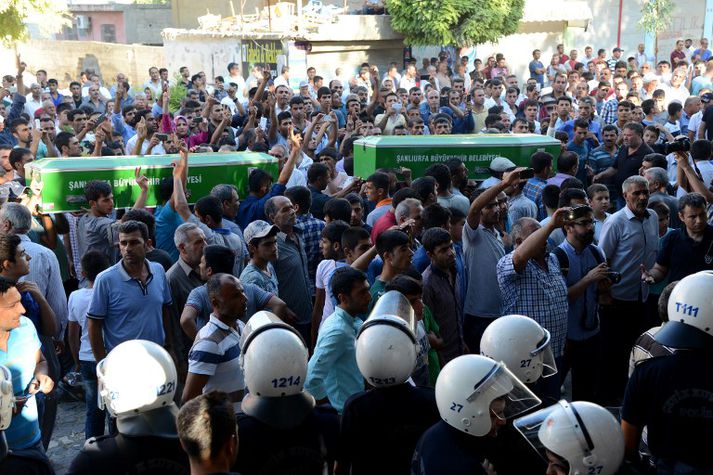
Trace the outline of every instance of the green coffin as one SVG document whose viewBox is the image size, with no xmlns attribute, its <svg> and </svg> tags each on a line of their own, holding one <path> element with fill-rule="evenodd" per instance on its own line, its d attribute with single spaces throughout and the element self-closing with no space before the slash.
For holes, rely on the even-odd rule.
<svg viewBox="0 0 713 475">
<path fill-rule="evenodd" d="M 560 142 L 552 137 L 532 134 L 480 134 L 478 135 L 464 135 L 384 136 L 365 137 L 354 142 L 354 174 L 364 179 L 380 168 L 392 168 L 405 167 L 411 169 L 413 177 L 420 177 L 429 166 L 436 163 L 443 163 L 452 158 L 460 158 L 466 165 L 471 179 L 484 179 L 490 176 L 488 166 L 495 157 L 502 156 L 511 160 L 517 165 L 530 167 L 530 156 L 537 151 L 546 151 L 557 157 L 560 152 Z"/>
<path fill-rule="evenodd" d="M 134 169 L 140 165 L 141 173 L 149 177 L 149 192 L 146 206 L 150 207 L 161 203 L 159 185 L 163 178 L 172 176 L 172 162 L 178 159 L 178 155 L 149 156 L 66 158 L 46 158 L 26 165 L 26 176 L 31 178 L 30 187 L 34 194 L 39 189 L 39 202 L 41 213 L 54 213 L 79 210 L 87 205 L 84 195 L 84 187 L 90 180 L 104 180 L 112 186 L 116 208 L 131 207 L 141 192 L 134 179 Z M 186 186 L 188 199 L 191 204 L 201 197 L 208 195 L 216 184 L 232 184 L 236 186 L 242 199 L 247 194 L 249 172 L 255 168 L 265 169 L 276 179 L 278 174 L 278 161 L 268 154 L 245 152 L 238 153 L 190 154 Z"/>
</svg>

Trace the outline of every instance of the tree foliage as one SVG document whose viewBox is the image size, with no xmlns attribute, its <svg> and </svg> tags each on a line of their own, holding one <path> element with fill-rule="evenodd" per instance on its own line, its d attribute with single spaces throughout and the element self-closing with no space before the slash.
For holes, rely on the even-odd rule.
<svg viewBox="0 0 713 475">
<path fill-rule="evenodd" d="M 48 35 L 59 32 L 63 27 L 71 24 L 71 18 L 64 0 L 0 0 L 0 40 L 4 45 L 9 45 L 16 41 L 26 39 L 28 35 L 27 24 L 38 24 L 41 34 Z"/>
<path fill-rule="evenodd" d="M 672 0 L 649 0 L 642 3 L 641 13 L 641 17 L 638 23 L 640 29 L 648 33 L 656 35 L 661 32 L 670 27 L 672 23 L 672 15 L 674 8 L 674 4 Z"/>
<path fill-rule="evenodd" d="M 430 45 L 453 46 L 470 46 L 497 41 L 502 37 L 517 32 L 519 20 L 522 18 L 525 0 L 386 0 L 386 6 L 391 17 L 391 24 L 394 29 L 404 35 L 406 44 L 421 46 Z"/>
</svg>

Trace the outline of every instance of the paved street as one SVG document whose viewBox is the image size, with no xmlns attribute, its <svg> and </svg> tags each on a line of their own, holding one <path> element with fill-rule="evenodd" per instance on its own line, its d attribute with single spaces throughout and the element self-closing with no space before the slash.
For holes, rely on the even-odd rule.
<svg viewBox="0 0 713 475">
<path fill-rule="evenodd" d="M 84 444 L 84 424 L 85 404 L 82 402 L 67 402 L 61 401 L 58 407 L 56 423 L 54 432 L 48 448 L 47 454 L 53 465 L 57 475 L 61 475 L 65 474 L 70 465 L 72 460 Z"/>
</svg>

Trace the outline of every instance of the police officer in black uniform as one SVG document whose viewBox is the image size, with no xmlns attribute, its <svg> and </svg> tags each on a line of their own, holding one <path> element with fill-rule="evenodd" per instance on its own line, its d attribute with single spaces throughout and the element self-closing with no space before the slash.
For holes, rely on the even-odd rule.
<svg viewBox="0 0 713 475">
<path fill-rule="evenodd" d="M 325 464 L 335 459 L 338 424 L 337 412 L 332 409 L 315 408 L 315 400 L 303 387 L 307 371 L 308 349 L 299 333 L 270 312 L 262 311 L 252 316 L 245 327 L 241 340 L 241 356 L 246 386 L 249 392 L 241 401 L 241 412 L 237 414 L 238 422 L 239 451 L 233 470 L 245 475 L 259 474 L 266 475 L 290 474 L 321 475 Z"/>
<path fill-rule="evenodd" d="M 414 311 L 406 297 L 393 289 L 380 297 L 366 322 L 362 325 L 357 336 L 356 357 L 359 369 L 366 380 L 374 389 L 356 394 L 347 400 L 342 417 L 340 435 L 340 446 L 336 473 L 358 475 L 389 475 L 408 474 L 414 449 L 421 435 L 439 419 L 434 390 L 430 388 L 416 387 L 406 382 L 414 370 L 418 353 L 415 332 L 416 321 Z"/>
<path fill-rule="evenodd" d="M 177 407 L 173 401 L 177 382 L 176 368 L 170 354 L 158 344 L 144 340 L 130 340 L 117 346 L 97 365 L 98 387 L 101 403 L 116 420 L 118 434 L 88 439 L 81 451 L 74 459 L 67 473 L 71 475 L 110 475 L 117 474 L 188 475 L 190 471 L 188 459 L 179 442 L 176 426 Z"/>
<path fill-rule="evenodd" d="M 435 389 L 437 406 L 442 420 L 426 431 L 417 444 L 412 463 L 412 475 L 456 475 L 489 474 L 498 470 L 486 459 L 488 438 L 497 437 L 498 431 L 511 418 L 539 405 L 541 401 L 501 363 L 480 355 L 463 355 L 452 360 L 443 368 L 437 380 Z"/>
<path fill-rule="evenodd" d="M 648 427 L 648 445 L 652 459 L 646 468 L 654 467 L 657 474 L 694 474 L 713 473 L 713 459 L 710 454 L 713 423 L 713 271 L 703 271 L 683 278 L 673 289 L 668 304 L 669 321 L 654 335 L 656 341 L 677 351 L 672 355 L 652 358 L 640 363 L 635 369 L 628 383 L 622 409 L 622 426 L 628 459 L 637 462 L 639 458 L 638 450 L 643 428 Z"/>
</svg>

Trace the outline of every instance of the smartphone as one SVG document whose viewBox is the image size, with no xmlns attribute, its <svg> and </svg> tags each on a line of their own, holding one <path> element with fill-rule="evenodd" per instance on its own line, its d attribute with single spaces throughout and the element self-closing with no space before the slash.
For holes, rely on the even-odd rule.
<svg viewBox="0 0 713 475">
<path fill-rule="evenodd" d="M 470 94 L 469 93 L 466 97 L 466 102 L 467 104 L 471 104 L 472 102 L 472 95 Z"/>
<path fill-rule="evenodd" d="M 429 75 L 420 75 L 420 80 L 424 81 L 428 81 L 430 77 Z"/>
<path fill-rule="evenodd" d="M 0 115 L 0 125 L 4 124 L 4 116 Z"/>
<path fill-rule="evenodd" d="M 534 169 L 530 168 L 526 168 L 525 170 L 521 171 L 519 175 L 520 179 L 528 179 L 533 178 L 535 174 Z"/>
<path fill-rule="evenodd" d="M 108 114 L 104 113 L 97 118 L 97 124 L 100 124 L 106 120 Z"/>
<path fill-rule="evenodd" d="M 194 117 L 192 120 L 192 125 L 195 126 L 196 126 L 202 123 L 202 117 Z"/>
<path fill-rule="evenodd" d="M 34 124 L 35 128 L 39 130 L 41 129 L 41 124 L 39 119 L 35 119 Z"/>
<path fill-rule="evenodd" d="M 168 138 L 168 134 L 159 133 L 155 133 L 156 137 L 161 141 L 166 141 Z"/>
<path fill-rule="evenodd" d="M 266 131 L 267 125 L 267 118 L 265 117 L 261 117 L 259 122 L 259 126 L 262 130 Z"/>
</svg>

